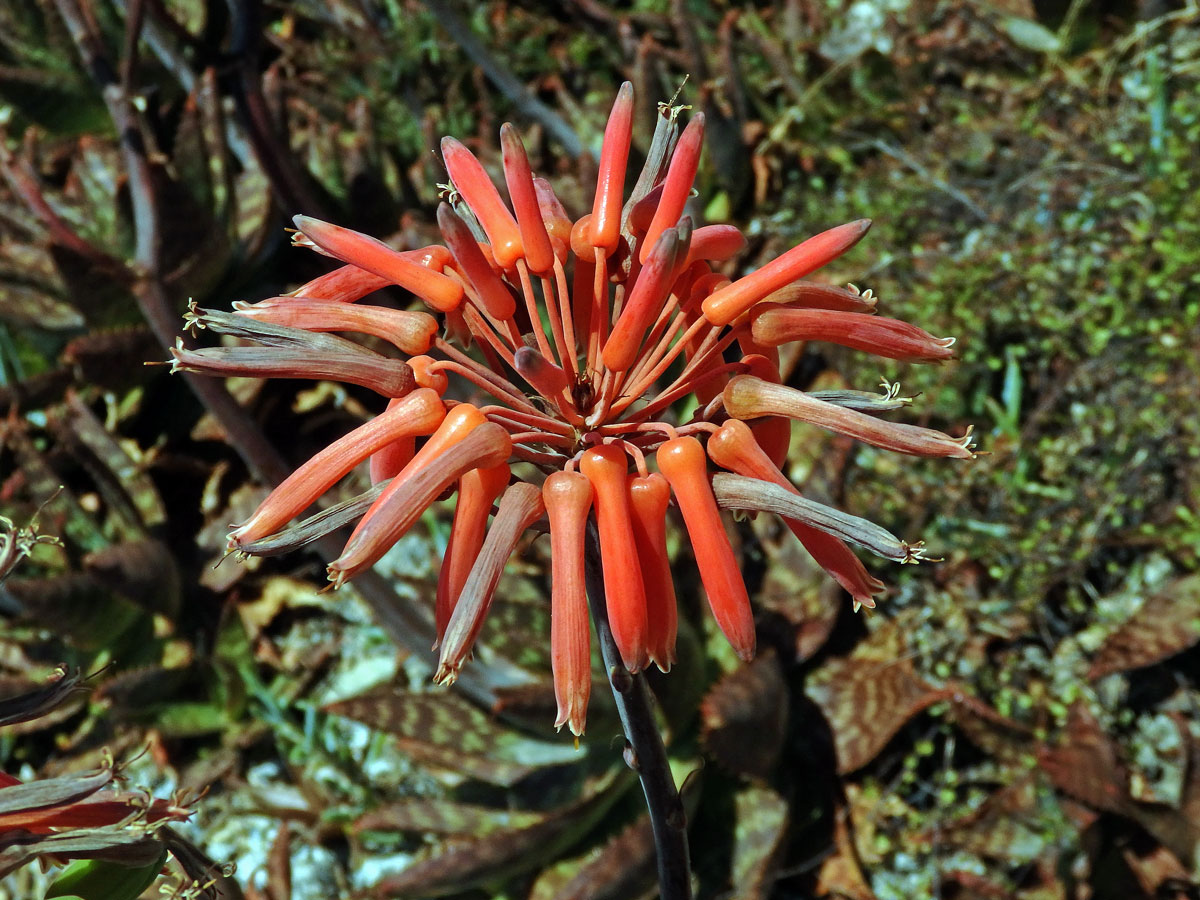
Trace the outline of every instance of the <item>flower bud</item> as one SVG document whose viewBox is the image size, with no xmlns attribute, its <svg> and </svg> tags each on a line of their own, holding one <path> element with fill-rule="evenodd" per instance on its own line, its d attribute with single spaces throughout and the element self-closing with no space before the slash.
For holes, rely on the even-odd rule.
<svg viewBox="0 0 1200 900">
<path fill-rule="evenodd" d="M 633 90 L 631 82 L 624 82 L 619 91 L 606 126 L 598 169 L 598 177 L 589 236 L 591 245 L 609 252 L 615 250 L 620 232 L 625 176 L 632 136 L 633 112 Z"/>
<path fill-rule="evenodd" d="M 445 165 L 454 185 L 488 236 L 496 262 L 503 269 L 510 269 L 524 254 L 520 231 L 512 214 L 508 209 L 491 179 L 476 157 L 459 141 L 451 137 L 444 137 L 440 143 Z"/>
<path fill-rule="evenodd" d="M 954 338 L 937 338 L 920 328 L 900 320 L 854 312 L 845 312 L 823 309 L 788 308 L 773 305 L 766 309 L 754 308 L 752 334 L 756 342 L 772 347 L 798 340 L 827 341 L 887 358 L 910 362 L 925 362 L 945 360 L 953 357 Z"/>
</svg>

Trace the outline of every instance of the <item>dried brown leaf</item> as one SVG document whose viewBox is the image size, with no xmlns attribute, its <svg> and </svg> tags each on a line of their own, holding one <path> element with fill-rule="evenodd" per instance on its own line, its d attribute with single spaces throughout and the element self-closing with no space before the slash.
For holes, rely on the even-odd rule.
<svg viewBox="0 0 1200 900">
<path fill-rule="evenodd" d="M 731 897 L 737 900 L 766 900 L 770 895 L 775 878 L 776 860 L 787 832 L 790 817 L 788 802 L 771 788 L 751 785 L 738 792 L 735 798 L 735 828 L 731 879 L 733 887 Z"/>
<path fill-rule="evenodd" d="M 767 651 L 727 675 L 712 688 L 701 704 L 702 740 L 706 752 L 729 772 L 756 778 L 767 778 L 779 759 L 787 727 L 787 690 L 779 663 L 774 653 Z"/>
<path fill-rule="evenodd" d="M 806 692 L 821 708 L 832 729 L 837 753 L 839 773 L 849 773 L 869 763 L 910 719 L 932 704 L 949 696 L 947 691 L 933 688 L 916 676 L 910 660 L 903 658 L 881 663 L 860 657 L 830 661 L 820 673 L 820 680 L 810 683 Z"/>
<path fill-rule="evenodd" d="M 1109 674 L 1147 666 L 1159 662 L 1200 642 L 1200 575 L 1191 575 L 1177 580 L 1164 590 L 1147 598 L 1141 607 L 1129 620 L 1106 639 L 1096 656 L 1088 673 L 1088 680 L 1094 680 Z"/>
</svg>

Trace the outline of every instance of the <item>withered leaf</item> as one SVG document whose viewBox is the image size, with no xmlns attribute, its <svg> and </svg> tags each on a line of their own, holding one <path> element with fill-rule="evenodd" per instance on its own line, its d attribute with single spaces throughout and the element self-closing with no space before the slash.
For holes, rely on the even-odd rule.
<svg viewBox="0 0 1200 900">
<path fill-rule="evenodd" d="M 902 657 L 892 662 L 882 663 L 860 658 L 832 660 L 807 687 L 806 692 L 821 708 L 832 729 L 836 747 L 839 773 L 849 773 L 869 763 L 910 719 L 929 706 L 947 696 L 947 691 L 933 688 L 917 677 L 909 660 Z"/>
<path fill-rule="evenodd" d="M 773 652 L 760 653 L 752 662 L 741 666 L 720 680 L 710 691 L 701 704 L 702 740 L 706 752 L 729 772 L 764 779 L 770 775 L 781 752 L 787 724 L 787 692 L 779 662 Z"/>
<path fill-rule="evenodd" d="M 818 877 L 819 895 L 846 898 L 850 900 L 875 900 L 875 896 L 863 872 L 852 838 L 848 812 L 840 809 L 835 816 L 834 841 L 833 851 L 822 863 Z"/>
<path fill-rule="evenodd" d="M 1042 746 L 1037 753 L 1039 764 L 1058 790 L 1094 809 L 1126 815 L 1133 811 L 1134 804 L 1128 793 L 1128 772 L 1118 757 L 1115 745 L 1103 731 L 1094 717 L 1082 702 L 1071 706 L 1063 742 L 1056 747 Z"/>
<path fill-rule="evenodd" d="M 28 832 L 9 832 L 3 836 L 3 848 L 0 852 L 0 878 L 42 856 L 77 859 L 105 859 L 131 866 L 147 866 L 161 856 L 163 845 L 153 838 L 118 827 L 88 829 L 61 834 L 35 835 Z"/>
<path fill-rule="evenodd" d="M 0 727 L 28 721 L 42 717 L 58 707 L 80 688 L 81 677 L 78 670 L 61 669 L 56 677 L 45 685 L 16 695 L 0 699 Z"/>
<path fill-rule="evenodd" d="M 3 816 L 22 814 L 34 810 L 74 803 L 94 794 L 113 780 L 113 773 L 109 768 L 95 772 L 75 774 L 11 785 L 0 789 L 0 827 L 3 827 Z"/>
<path fill-rule="evenodd" d="M 145 609 L 172 617 L 178 612 L 182 592 L 177 565 L 169 549 L 160 540 L 144 539 L 114 544 L 84 557 L 82 567 L 100 583 Z"/>
<path fill-rule="evenodd" d="M 1178 579 L 1164 590 L 1147 598 L 1139 610 L 1123 625 L 1106 639 L 1097 654 L 1088 673 L 1088 680 L 1094 680 L 1109 674 L 1151 665 L 1184 650 L 1200 641 L 1200 574 Z"/>
<path fill-rule="evenodd" d="M 766 900 L 770 895 L 775 878 L 775 862 L 786 835 L 789 821 L 789 807 L 787 801 L 775 791 L 761 786 L 749 786 L 739 791 L 735 798 L 735 828 L 731 879 L 734 890 L 730 896 L 739 900 Z"/>
</svg>

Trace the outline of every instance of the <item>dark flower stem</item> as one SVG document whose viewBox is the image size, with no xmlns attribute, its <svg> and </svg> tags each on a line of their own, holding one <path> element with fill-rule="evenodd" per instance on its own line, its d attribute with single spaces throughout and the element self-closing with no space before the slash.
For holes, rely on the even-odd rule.
<svg viewBox="0 0 1200 900">
<path fill-rule="evenodd" d="M 626 739 L 626 760 L 639 777 L 646 799 L 656 850 L 661 900 L 691 900 L 691 891 L 687 818 L 671 773 L 666 751 L 656 722 L 649 689 L 643 674 L 631 675 L 623 664 L 609 624 L 601 568 L 599 535 L 594 518 L 588 524 L 586 547 L 586 575 L 589 603 L 610 685 Z"/>
</svg>

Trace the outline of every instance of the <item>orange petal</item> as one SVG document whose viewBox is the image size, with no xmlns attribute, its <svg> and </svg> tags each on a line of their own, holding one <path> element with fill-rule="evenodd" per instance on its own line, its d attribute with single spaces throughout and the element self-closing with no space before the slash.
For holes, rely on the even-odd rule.
<svg viewBox="0 0 1200 900">
<path fill-rule="evenodd" d="M 434 679 L 439 684 L 452 683 L 471 650 L 491 603 L 497 583 L 507 561 L 524 531 L 544 513 L 542 491 L 536 486 L 519 481 L 508 488 L 501 499 L 495 518 L 467 579 L 444 635 L 438 669 Z"/>
<path fill-rule="evenodd" d="M 438 581 L 435 610 L 436 634 L 440 642 L 468 576 L 483 543 L 488 519 L 494 502 L 508 484 L 511 472 L 507 462 L 490 468 L 471 470 L 462 476 L 451 530 Z"/>
<path fill-rule="evenodd" d="M 870 219 L 861 219 L 828 230 L 809 239 L 752 273 L 711 294 L 703 303 L 703 313 L 712 324 L 722 326 L 727 325 L 752 306 L 774 291 L 802 278 L 846 252 L 857 243 L 870 227 Z"/>
<path fill-rule="evenodd" d="M 399 438 L 433 432 L 446 416 L 444 405 L 436 393 L 427 389 L 420 389 L 391 403 L 387 410 L 322 450 L 297 469 L 267 496 L 248 521 L 229 534 L 230 546 L 246 544 L 274 532 L 304 510 L 365 458 Z"/>
<path fill-rule="evenodd" d="M 497 264 L 504 269 L 510 269 L 517 259 L 524 255 L 522 240 L 518 225 L 486 171 L 475 156 L 462 143 L 451 137 L 444 137 L 441 142 L 441 149 L 446 167 L 455 186 L 487 234 Z"/>
<path fill-rule="evenodd" d="M 516 308 L 515 299 L 486 258 L 479 244 L 467 225 L 447 203 L 443 202 L 438 206 L 437 219 L 439 228 L 458 264 L 475 289 L 485 310 L 495 318 L 504 321 L 512 317 Z"/>
<path fill-rule="evenodd" d="M 559 729 L 565 723 L 576 736 L 583 734 L 591 683 L 589 618 L 585 582 L 585 529 L 594 494 L 590 481 L 582 473 L 558 471 L 548 476 L 543 486 L 543 497 L 550 526 L 552 575 L 551 619 L 551 659 L 558 713 L 555 725 Z"/>
<path fill-rule="evenodd" d="M 548 275 L 552 272 L 555 256 L 539 204 L 538 197 L 524 146 L 515 128 L 506 122 L 500 132 L 505 177 L 509 195 L 515 211 L 527 264 L 531 272 L 538 275 Z"/>
<path fill-rule="evenodd" d="M 617 245 L 620 232 L 625 176 L 632 136 L 633 112 L 633 87 L 629 81 L 621 86 L 607 122 L 599 162 L 597 186 L 592 213 L 592 225 L 589 235 L 592 246 L 611 252 Z"/>
<path fill-rule="evenodd" d="M 658 449 L 656 457 L 660 470 L 670 484 L 681 510 L 709 602 L 717 623 L 739 656 L 746 661 L 753 658 L 756 640 L 753 614 L 742 574 L 725 529 L 708 480 L 706 454 L 699 441 L 690 436 L 669 440 Z"/>
<path fill-rule="evenodd" d="M 783 416 L 807 422 L 844 434 L 872 445 L 904 454 L 931 457 L 974 458 L 970 428 L 961 438 L 953 438 L 939 431 L 918 426 L 891 422 L 812 397 L 803 391 L 772 383 L 750 375 L 739 375 L 730 381 L 724 391 L 724 403 L 728 414 L 739 419 L 749 419 L 769 415 Z"/>
<path fill-rule="evenodd" d="M 870 608 L 874 607 L 873 595 L 882 592 L 884 585 L 868 573 L 861 562 L 843 541 L 834 536 L 791 518 L 784 517 L 784 521 L 817 563 L 847 590 L 855 600 Z M 717 464 L 738 474 L 774 483 L 799 496 L 799 492 L 767 456 L 746 424 L 736 419 L 730 419 L 709 439 L 707 449 L 710 456 Z"/>
<path fill-rule="evenodd" d="M 650 255 L 653 245 L 664 231 L 677 225 L 683 212 L 696 176 L 703 144 L 705 114 L 697 113 L 688 123 L 676 144 L 662 190 L 661 197 L 641 245 L 639 259 L 644 265 Z"/>
<path fill-rule="evenodd" d="M 666 542 L 666 513 L 670 496 L 669 482 L 660 474 L 652 473 L 647 476 L 632 475 L 627 479 L 634 537 L 637 546 L 647 602 L 649 657 L 663 671 L 667 673 L 676 660 L 676 644 L 678 617 L 677 606 Z"/>
<path fill-rule="evenodd" d="M 625 453 L 617 446 L 603 445 L 584 451 L 579 466 L 580 470 L 591 482 L 595 492 L 595 504 L 601 547 L 603 577 L 608 611 L 613 636 L 626 667 L 632 672 L 641 671 L 649 662 L 646 598 L 637 549 L 633 536 L 626 480 L 628 463 Z"/>
<path fill-rule="evenodd" d="M 761 417 L 750 424 L 750 429 L 756 441 L 776 468 L 782 469 L 786 462 L 790 445 L 792 426 L 790 418 L 779 416 Z M 742 357 L 741 361 L 748 366 L 748 374 L 772 383 L 781 383 L 781 378 L 777 363 L 765 356 L 757 354 L 751 354 Z"/>
<path fill-rule="evenodd" d="M 462 287 L 453 279 L 418 264 L 402 253 L 367 235 L 299 214 L 293 218 L 296 228 L 316 245 L 342 261 L 351 263 L 406 289 L 435 309 L 443 312 L 458 306 L 462 299 Z"/>
</svg>

